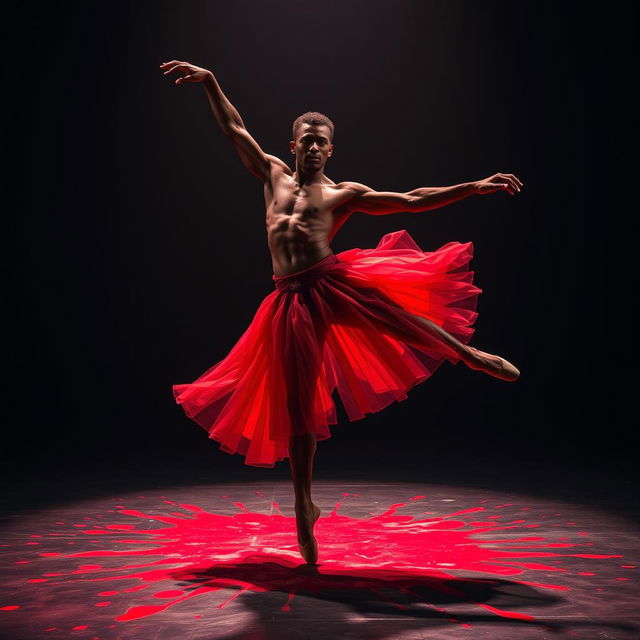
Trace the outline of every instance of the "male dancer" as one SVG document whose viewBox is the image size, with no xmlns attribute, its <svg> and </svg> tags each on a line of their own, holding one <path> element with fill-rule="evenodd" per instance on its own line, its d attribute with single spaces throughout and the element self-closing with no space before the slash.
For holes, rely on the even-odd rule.
<svg viewBox="0 0 640 640">
<path fill-rule="evenodd" d="M 263 183 L 264 191 L 268 244 L 272 258 L 273 272 L 276 276 L 288 275 L 312 266 L 332 253 L 330 243 L 338 230 L 355 211 L 381 215 L 399 212 L 417 212 L 438 208 L 475 194 L 488 194 L 502 189 L 513 195 L 521 190 L 523 183 L 513 174 L 496 173 L 487 179 L 445 187 L 423 187 L 404 193 L 378 192 L 360 183 L 348 182 L 335 183 L 324 174 L 324 168 L 333 151 L 333 122 L 321 113 L 308 112 L 296 119 L 289 151 L 295 158 L 295 172 L 279 158 L 265 153 L 247 130 L 240 115 L 224 94 L 212 72 L 183 61 L 172 60 L 159 65 L 166 75 L 176 71 L 183 74 L 175 80 L 175 84 L 200 83 L 204 85 L 214 115 L 223 132 L 235 146 L 245 167 Z M 316 449 L 316 433 L 291 436 L 289 447 L 289 456 L 294 486 L 296 520 L 300 550 L 307 563 L 314 564 L 317 560 L 317 546 L 312 529 L 321 512 L 311 499 L 311 484 L 313 460 Z M 425 318 L 419 319 L 442 336 L 468 366 L 507 381 L 516 381 L 520 375 L 518 369 L 501 357 L 483 352 L 462 343 L 439 326 Z"/>
</svg>

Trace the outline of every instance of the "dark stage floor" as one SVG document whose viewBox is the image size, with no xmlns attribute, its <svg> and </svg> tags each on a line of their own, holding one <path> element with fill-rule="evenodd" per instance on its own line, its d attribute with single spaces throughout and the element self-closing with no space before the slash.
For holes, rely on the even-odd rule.
<svg viewBox="0 0 640 640">
<path fill-rule="evenodd" d="M 224 480 L 196 464 L 183 469 L 167 464 L 50 472 L 40 481 L 21 473 L 5 481 L 2 509 L 3 591 L 0 604 L 1 638 L 22 639 L 228 639 L 373 638 L 378 639 L 439 638 L 536 639 L 563 637 L 590 640 L 640 638 L 637 505 L 632 481 L 606 472 L 496 466 L 491 474 L 464 464 L 464 474 L 444 464 L 427 470 L 353 469 L 340 480 L 320 471 L 312 495 L 323 511 L 316 527 L 320 560 L 315 572 L 305 567 L 297 551 L 292 491 L 285 465 L 275 470 L 249 469 L 240 464 Z"/>
</svg>

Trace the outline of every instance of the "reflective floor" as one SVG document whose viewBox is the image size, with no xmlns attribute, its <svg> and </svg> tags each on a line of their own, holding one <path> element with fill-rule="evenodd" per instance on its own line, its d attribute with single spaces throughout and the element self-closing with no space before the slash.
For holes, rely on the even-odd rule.
<svg viewBox="0 0 640 640">
<path fill-rule="evenodd" d="M 71 486 L 53 503 L 18 509 L 16 501 L 5 501 L 1 523 L 2 583 L 0 629 L 3 639 L 202 639 L 373 638 L 378 639 L 439 638 L 536 639 L 565 637 L 592 640 L 597 638 L 630 639 L 640 637 L 638 527 L 633 519 L 597 505 L 510 490 L 402 481 L 327 480 L 314 483 L 313 499 L 323 510 L 316 526 L 320 562 L 314 568 L 304 564 L 297 550 L 292 490 L 287 480 L 179 484 L 124 490 L 126 478 L 111 493 L 98 477 L 91 497 L 92 479 L 84 476 L 75 496 Z"/>
</svg>

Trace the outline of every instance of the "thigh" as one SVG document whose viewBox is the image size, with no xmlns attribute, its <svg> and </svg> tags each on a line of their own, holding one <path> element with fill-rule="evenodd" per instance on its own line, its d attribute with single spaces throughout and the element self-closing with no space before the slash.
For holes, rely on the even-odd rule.
<svg viewBox="0 0 640 640">
<path fill-rule="evenodd" d="M 394 301 L 380 289 L 373 287 L 357 288 L 362 295 L 361 304 L 357 310 L 342 309 L 342 313 L 336 314 L 336 324 L 363 329 L 363 317 L 379 332 L 424 350 L 434 351 L 454 358 L 467 348 L 444 329 L 428 318 L 411 313 Z"/>
<path fill-rule="evenodd" d="M 323 364 L 323 356 L 327 333 L 329 328 L 322 316 L 313 306 L 309 299 L 303 299 L 307 306 L 311 322 L 294 329 L 294 334 L 289 337 L 283 354 L 288 411 L 292 422 L 292 435 L 310 432 L 312 425 L 307 424 L 313 415 L 318 383 Z"/>
</svg>

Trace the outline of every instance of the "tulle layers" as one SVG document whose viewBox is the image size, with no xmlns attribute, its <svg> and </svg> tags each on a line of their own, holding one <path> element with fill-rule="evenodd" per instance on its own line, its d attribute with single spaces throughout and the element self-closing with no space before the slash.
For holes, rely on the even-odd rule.
<svg viewBox="0 0 640 640">
<path fill-rule="evenodd" d="M 480 289 L 473 285 L 473 272 L 467 269 L 473 254 L 473 243 L 450 242 L 434 252 L 423 252 L 405 229 L 385 235 L 374 249 L 353 249 L 328 256 L 309 268 L 287 276 L 273 276 L 275 290 L 264 298 L 249 326 L 225 358 L 190 384 L 173 385 L 174 397 L 190 418 L 203 427 L 225 452 L 245 455 L 245 465 L 269 467 L 288 457 L 289 436 L 314 432 L 320 441 L 331 437 L 329 426 L 338 422 L 333 394 L 336 390 L 351 422 L 407 397 L 407 391 L 433 374 L 445 359 L 455 364 L 460 360 L 441 329 L 466 345 L 472 335 Z"/>
</svg>

